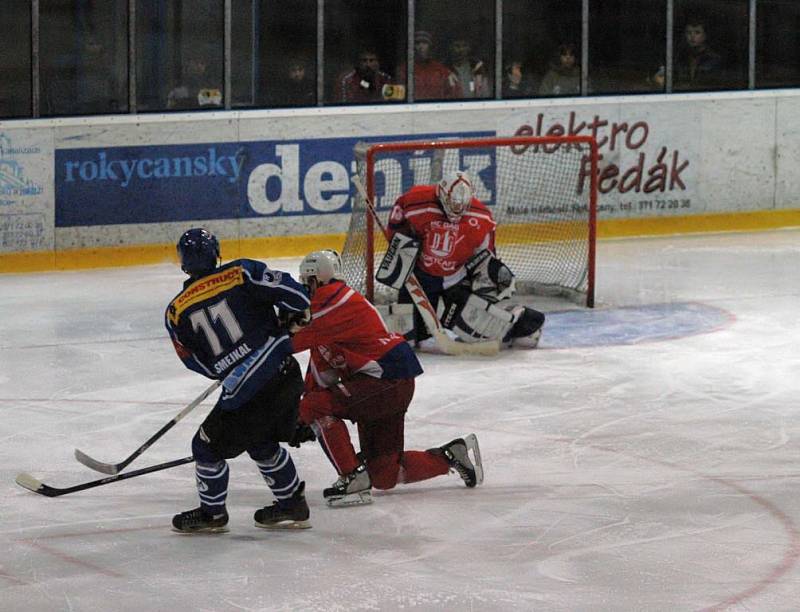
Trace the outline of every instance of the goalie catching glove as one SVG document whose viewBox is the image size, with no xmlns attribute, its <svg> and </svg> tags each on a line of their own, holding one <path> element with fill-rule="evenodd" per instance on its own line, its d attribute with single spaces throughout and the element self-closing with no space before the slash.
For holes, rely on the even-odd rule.
<svg viewBox="0 0 800 612">
<path fill-rule="evenodd" d="M 402 289 L 407 279 L 413 270 L 420 250 L 420 241 L 397 232 L 392 238 L 386 253 L 376 273 L 376 281 L 398 290 Z"/>
<path fill-rule="evenodd" d="M 509 268 L 498 258 L 489 251 L 485 249 L 472 256 L 465 265 L 472 292 L 493 301 L 499 301 L 512 296 L 515 292 L 515 277 Z"/>
</svg>

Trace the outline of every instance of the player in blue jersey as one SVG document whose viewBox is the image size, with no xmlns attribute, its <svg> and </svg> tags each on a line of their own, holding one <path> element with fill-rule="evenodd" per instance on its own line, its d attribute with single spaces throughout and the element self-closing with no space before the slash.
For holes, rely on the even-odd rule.
<svg viewBox="0 0 800 612">
<path fill-rule="evenodd" d="M 275 503 L 257 511 L 254 516 L 256 527 L 273 528 L 309 528 L 309 510 L 304 495 L 304 482 L 300 481 L 291 456 L 278 442 L 291 440 L 295 430 L 303 382 L 298 363 L 292 356 L 292 344 L 286 328 L 310 319 L 310 302 L 304 287 L 286 273 L 273 270 L 260 261 L 239 259 L 220 266 L 219 242 L 209 231 L 196 227 L 184 233 L 176 246 L 182 269 L 189 275 L 182 290 L 170 303 L 166 311 L 166 325 L 178 355 L 187 367 L 210 378 L 223 381 L 221 396 L 192 439 L 200 506 L 173 517 L 173 529 L 183 533 L 227 532 L 226 500 L 229 474 L 226 459 L 233 458 L 246 451 L 255 462 L 276 499 Z"/>
</svg>

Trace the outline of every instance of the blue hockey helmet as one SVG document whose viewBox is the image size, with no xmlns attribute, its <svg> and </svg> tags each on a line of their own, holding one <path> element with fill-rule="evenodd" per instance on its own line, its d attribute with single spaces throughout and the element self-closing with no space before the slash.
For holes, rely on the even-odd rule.
<svg viewBox="0 0 800 612">
<path fill-rule="evenodd" d="M 183 234 L 177 244 L 177 251 L 183 271 L 193 277 L 202 276 L 212 271 L 217 267 L 220 256 L 220 249 L 218 240 L 212 233 L 203 228 L 192 228 Z"/>
</svg>

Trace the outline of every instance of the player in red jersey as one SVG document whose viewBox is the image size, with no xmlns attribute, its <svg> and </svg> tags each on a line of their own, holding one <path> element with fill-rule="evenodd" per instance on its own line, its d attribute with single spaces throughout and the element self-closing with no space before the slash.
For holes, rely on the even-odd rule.
<svg viewBox="0 0 800 612">
<path fill-rule="evenodd" d="M 425 451 L 404 451 L 404 417 L 414 393 L 415 377 L 422 373 L 420 363 L 403 336 L 389 332 L 377 311 L 364 297 L 341 280 L 341 261 L 336 251 L 324 250 L 311 253 L 301 263 L 299 276 L 311 295 L 311 322 L 294 330 L 293 347 L 295 352 L 311 350 L 305 390 L 300 406 L 300 422 L 310 426 L 339 475 L 337 482 L 322 493 L 328 504 L 334 506 L 371 503 L 371 486 L 381 489 L 391 489 L 398 483 L 416 482 L 445 474 L 452 468 L 458 472 L 469 488 L 482 481 L 482 469 L 475 435 L 457 439 L 441 447 Z M 357 423 L 361 453 L 355 453 L 344 419 Z M 474 461 L 468 455 L 472 448 Z"/>
<path fill-rule="evenodd" d="M 544 320 L 544 314 L 530 308 L 510 304 L 507 300 L 514 292 L 514 276 L 510 269 L 497 258 L 495 248 L 495 223 L 488 207 L 474 196 L 473 186 L 466 172 L 456 171 L 446 174 L 438 184 L 415 186 L 398 198 L 391 212 L 388 227 L 390 238 L 396 238 L 397 249 L 389 249 L 390 254 L 398 253 L 398 259 L 414 256 L 402 254 L 407 245 L 412 244 L 420 249 L 414 265 L 414 272 L 435 308 L 441 296 L 445 305 L 442 323 L 464 341 L 499 339 L 507 346 L 513 342 L 531 347 L 536 346 Z M 416 310 L 414 328 L 408 337 L 425 349 L 429 333 Z M 408 267 L 399 262 L 396 266 L 385 260 L 381 267 L 398 269 Z M 400 301 L 407 304 L 411 301 L 406 290 L 400 289 Z"/>
</svg>

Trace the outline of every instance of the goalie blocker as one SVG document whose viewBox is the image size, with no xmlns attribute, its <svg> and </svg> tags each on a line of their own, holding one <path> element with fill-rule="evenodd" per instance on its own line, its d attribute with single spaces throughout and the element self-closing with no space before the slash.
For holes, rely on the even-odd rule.
<svg viewBox="0 0 800 612">
<path fill-rule="evenodd" d="M 395 233 L 376 273 L 376 281 L 397 290 L 402 289 L 409 276 L 413 272 L 420 249 L 420 241 L 400 233 Z"/>
</svg>

